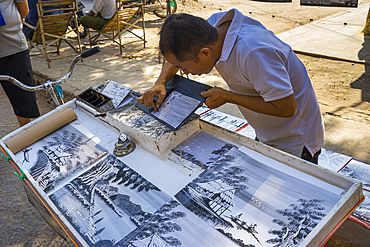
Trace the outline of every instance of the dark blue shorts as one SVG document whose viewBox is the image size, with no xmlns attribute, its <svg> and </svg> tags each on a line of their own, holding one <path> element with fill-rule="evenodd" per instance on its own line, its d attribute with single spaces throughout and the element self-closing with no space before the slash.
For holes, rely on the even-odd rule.
<svg viewBox="0 0 370 247">
<path fill-rule="evenodd" d="M 1 84 L 10 101 L 16 116 L 27 118 L 35 118 L 40 116 L 39 110 L 36 101 L 36 96 L 35 92 L 29 92 L 22 89 L 7 81 L 1 81 Z M 30 86 L 34 86 L 33 74 L 29 55 L 28 50 L 23 51 L 6 57 L 0 58 L 0 75 L 6 75 L 11 76 L 17 79 L 21 82 L 25 84 Z"/>
</svg>

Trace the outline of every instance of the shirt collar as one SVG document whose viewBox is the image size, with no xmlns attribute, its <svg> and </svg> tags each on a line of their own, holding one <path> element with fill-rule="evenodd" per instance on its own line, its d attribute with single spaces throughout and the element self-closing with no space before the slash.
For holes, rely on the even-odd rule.
<svg viewBox="0 0 370 247">
<path fill-rule="evenodd" d="M 215 26 L 216 27 L 226 21 L 232 21 L 229 27 L 226 35 L 224 41 L 221 55 L 218 61 L 225 61 L 228 57 L 230 55 L 231 51 L 233 48 L 240 30 L 242 25 L 243 20 L 243 16 L 241 12 L 240 12 L 236 9 L 232 9 L 227 12 L 224 13 L 217 22 Z"/>
</svg>

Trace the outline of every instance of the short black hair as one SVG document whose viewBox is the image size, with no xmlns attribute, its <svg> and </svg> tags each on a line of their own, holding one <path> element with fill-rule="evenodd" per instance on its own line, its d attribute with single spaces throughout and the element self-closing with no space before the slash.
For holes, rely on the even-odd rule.
<svg viewBox="0 0 370 247">
<path fill-rule="evenodd" d="M 198 54 L 202 47 L 216 43 L 218 39 L 217 29 L 210 24 L 205 19 L 188 14 L 181 13 L 179 14 L 173 14 L 168 17 L 164 23 L 160 32 L 160 37 L 159 46 L 160 52 L 164 55 L 169 52 L 173 54 L 179 62 L 190 61 L 198 61 Z"/>
</svg>

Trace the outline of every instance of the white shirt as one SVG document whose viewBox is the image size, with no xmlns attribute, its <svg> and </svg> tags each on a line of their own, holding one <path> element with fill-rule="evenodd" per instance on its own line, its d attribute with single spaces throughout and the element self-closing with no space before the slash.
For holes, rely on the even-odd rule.
<svg viewBox="0 0 370 247">
<path fill-rule="evenodd" d="M 231 91 L 240 94 L 252 96 L 261 96 L 267 102 L 284 98 L 294 93 L 297 103 L 297 113 L 291 117 L 280 117 L 254 112 L 242 106 L 238 106 L 242 114 L 256 131 L 256 136 L 261 142 L 300 157 L 304 146 L 309 150 L 312 155 L 321 148 L 324 140 L 324 130 L 322 116 L 318 101 L 304 66 L 289 46 L 280 40 L 257 21 L 242 15 L 236 8 L 227 12 L 217 13 L 211 16 L 208 21 L 212 26 L 217 26 L 228 20 L 232 20 L 225 38 L 221 55 L 215 67 L 228 85 Z"/>
<path fill-rule="evenodd" d="M 6 23 L 6 25 L 0 26 L 0 58 L 12 55 L 22 51 L 27 50 L 28 47 L 26 38 L 22 31 L 21 24 L 22 20 L 19 12 L 15 3 L 16 2 L 26 2 L 26 0 L 0 0 L 0 4 L 1 12 Z"/>
<path fill-rule="evenodd" d="M 93 5 L 91 10 L 96 14 L 100 11 L 101 15 L 104 19 L 109 19 L 115 14 L 116 10 L 116 4 L 115 0 L 94 0 Z"/>
</svg>

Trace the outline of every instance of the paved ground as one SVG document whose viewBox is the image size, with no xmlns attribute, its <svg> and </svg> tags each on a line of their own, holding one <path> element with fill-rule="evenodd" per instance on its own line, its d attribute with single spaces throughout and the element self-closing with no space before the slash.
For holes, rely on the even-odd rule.
<svg viewBox="0 0 370 247">
<path fill-rule="evenodd" d="M 112 46 L 108 44 L 102 45 L 102 51 L 99 55 L 87 59 L 77 66 L 73 78 L 62 88 L 74 96 L 89 87 L 98 85 L 109 79 L 123 83 L 137 91 L 144 90 L 154 81 L 161 67 L 158 60 L 156 44 L 158 29 L 163 21 L 152 15 L 145 15 L 146 21 L 148 43 L 146 49 L 142 49 L 140 44 L 125 47 L 125 55 L 137 55 L 136 59 L 122 58 L 119 54 L 117 46 Z M 36 210 L 28 201 L 20 180 L 13 174 L 14 170 L 4 159 L 0 157 L 0 229 L 2 233 L 0 237 L 0 246 L 73 246 L 57 235 L 46 223 Z M 254 1 L 236 1 L 231 2 L 236 6 L 240 7 L 243 13 L 249 13 L 253 17 L 260 20 L 267 28 L 272 29 L 276 33 L 281 33 L 309 23 L 313 20 L 323 19 L 329 16 L 339 14 L 344 10 L 340 8 L 314 8 L 301 8 L 296 4 L 289 7 L 283 3 L 270 4 Z M 364 134 L 369 129 L 369 125 L 351 118 L 347 119 L 328 114 L 323 117 L 327 123 L 332 129 L 327 130 L 327 138 L 330 143 L 331 150 L 339 150 L 344 153 L 351 151 L 352 157 L 365 157 L 361 160 L 370 159 Z M 329 246 L 369 246 L 370 240 L 370 233 L 365 228 L 351 222 L 347 221 L 326 245 Z M 39 57 L 32 57 L 32 63 L 36 73 L 46 78 L 57 79 L 66 73 L 71 59 L 53 60 L 51 69 L 47 68 L 45 60 Z M 0 90 L 0 138 L 13 131 L 18 127 L 10 106 L 2 90 Z M 226 10 L 231 5 L 226 1 L 215 1 L 206 0 L 197 2 L 188 1 L 186 6 L 182 10 L 191 13 L 195 11 L 201 16 L 206 17 L 216 10 L 222 9 Z M 343 129 L 350 128 L 353 124 L 357 126 L 361 142 L 350 143 L 356 137 L 351 135 L 348 142 L 342 142 L 346 133 Z M 198 77 L 197 81 L 206 82 L 212 85 L 225 86 L 215 72 L 207 76 Z M 46 104 L 44 95 L 40 94 L 38 98 L 40 107 L 43 114 L 54 108 Z M 348 149 L 349 145 L 359 145 L 360 154 Z M 233 107 L 226 106 L 223 111 L 237 115 Z M 87 6 L 91 6 L 91 0 L 86 0 Z M 330 113 L 329 106 L 321 105 L 327 108 Z"/>
</svg>

